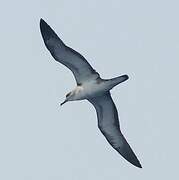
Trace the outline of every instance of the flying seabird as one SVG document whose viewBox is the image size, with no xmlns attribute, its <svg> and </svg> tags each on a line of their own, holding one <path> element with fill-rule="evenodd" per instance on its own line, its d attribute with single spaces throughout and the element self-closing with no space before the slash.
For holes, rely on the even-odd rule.
<svg viewBox="0 0 179 180">
<path fill-rule="evenodd" d="M 45 45 L 55 60 L 61 63 L 71 70 L 74 75 L 77 84 L 76 88 L 67 94 L 65 101 L 61 105 L 69 101 L 82 100 L 86 99 L 95 107 L 97 114 L 98 122 L 98 126 L 100 130 L 107 140 L 112 147 L 118 152 L 128 161 L 137 167 L 142 168 L 142 167 L 139 161 L 131 148 L 121 132 L 119 122 L 118 113 L 115 105 L 111 97 L 110 90 L 115 86 L 127 80 L 129 76 L 125 75 L 110 79 L 102 79 L 99 74 L 92 67 L 83 56 L 71 48 L 65 45 L 61 39 L 57 35 L 51 27 L 42 19 L 40 21 L 40 28 L 41 32 Z"/>
</svg>

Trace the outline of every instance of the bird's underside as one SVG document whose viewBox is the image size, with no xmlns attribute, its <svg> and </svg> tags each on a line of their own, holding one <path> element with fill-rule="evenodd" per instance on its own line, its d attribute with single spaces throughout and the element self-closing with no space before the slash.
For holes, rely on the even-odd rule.
<svg viewBox="0 0 179 180">
<path fill-rule="evenodd" d="M 93 91 L 93 96 L 86 96 L 86 98 L 95 108 L 97 113 L 98 123 L 98 127 L 109 143 L 115 150 L 121 154 L 124 158 L 135 166 L 140 168 L 142 167 L 139 161 L 129 145 L 121 132 L 119 123 L 118 114 L 116 107 L 112 99 L 110 94 L 110 90 L 116 85 L 128 79 L 128 75 L 125 75 L 115 78 L 107 80 L 102 80 L 99 75 L 92 67 L 84 57 L 80 54 L 71 48 L 65 45 L 63 42 L 52 29 L 45 21 L 41 19 L 40 22 L 40 28 L 43 39 L 46 46 L 55 60 L 61 63 L 71 70 L 74 75 L 76 81 L 78 86 L 77 87 L 81 86 L 81 89 L 85 88 L 84 84 L 87 82 L 92 82 L 92 81 L 96 83 L 95 87 L 99 87 L 101 83 L 105 83 L 104 87 L 104 91 L 98 91 L 102 93 L 98 93 L 93 89 L 95 89 L 93 85 L 87 87 L 87 89 Z M 77 100 L 77 95 L 76 91 L 72 92 L 68 94 L 64 103 L 70 100 Z M 98 94 L 95 96 L 94 94 Z"/>
</svg>

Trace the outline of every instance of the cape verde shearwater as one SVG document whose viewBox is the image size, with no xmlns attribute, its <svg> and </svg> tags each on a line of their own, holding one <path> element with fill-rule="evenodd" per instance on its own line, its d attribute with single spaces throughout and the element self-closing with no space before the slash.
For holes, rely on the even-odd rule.
<svg viewBox="0 0 179 180">
<path fill-rule="evenodd" d="M 65 101 L 61 105 L 69 101 L 82 100 L 86 99 L 95 107 L 97 114 L 98 122 L 98 126 L 100 130 L 107 140 L 112 147 L 118 152 L 128 161 L 137 167 L 142 168 L 142 167 L 139 161 L 131 148 L 121 132 L 119 123 L 118 114 L 116 107 L 112 99 L 110 94 L 110 90 L 115 86 L 127 80 L 129 76 L 125 75 L 110 79 L 104 79 L 100 78 L 100 76 L 92 67 L 83 56 L 71 48 L 65 45 L 61 39 L 57 35 L 49 25 L 42 19 L 40 21 L 40 28 L 41 32 L 45 45 L 55 60 L 61 63 L 71 70 L 75 78 L 77 84 L 76 88 L 67 94 Z"/>
</svg>

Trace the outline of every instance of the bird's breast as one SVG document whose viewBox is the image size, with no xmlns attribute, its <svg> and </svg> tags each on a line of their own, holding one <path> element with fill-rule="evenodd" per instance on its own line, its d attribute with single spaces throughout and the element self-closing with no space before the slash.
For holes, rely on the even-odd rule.
<svg viewBox="0 0 179 180">
<path fill-rule="evenodd" d="M 81 85 L 76 87 L 74 91 L 75 96 L 75 100 L 79 100 L 88 99 L 88 98 L 98 96 L 108 90 L 107 88 L 106 90 L 105 84 L 102 80 L 100 83 L 96 81 L 90 81 L 88 82 L 87 82 Z"/>
<path fill-rule="evenodd" d="M 74 90 L 73 92 L 74 94 L 74 100 L 80 100 L 85 99 L 85 94 L 84 87 L 80 85 L 81 86 L 77 86 Z"/>
<path fill-rule="evenodd" d="M 98 82 L 100 81 L 93 81 L 89 82 L 85 84 L 84 83 L 83 89 L 84 87 L 83 91 L 86 98 L 98 96 L 103 93 L 107 90 L 105 87 L 105 83 L 102 81 Z"/>
</svg>

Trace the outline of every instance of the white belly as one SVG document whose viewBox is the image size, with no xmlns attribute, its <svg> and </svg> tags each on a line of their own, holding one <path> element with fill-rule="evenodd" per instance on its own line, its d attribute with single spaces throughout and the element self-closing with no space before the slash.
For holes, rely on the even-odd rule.
<svg viewBox="0 0 179 180">
<path fill-rule="evenodd" d="M 108 90 L 105 86 L 105 84 L 103 82 L 99 83 L 98 83 L 95 81 L 92 81 L 85 83 L 81 86 L 77 86 L 75 90 L 74 91 L 75 95 L 75 99 L 77 100 L 81 100 L 86 99 L 92 97 L 98 96 Z"/>
</svg>

